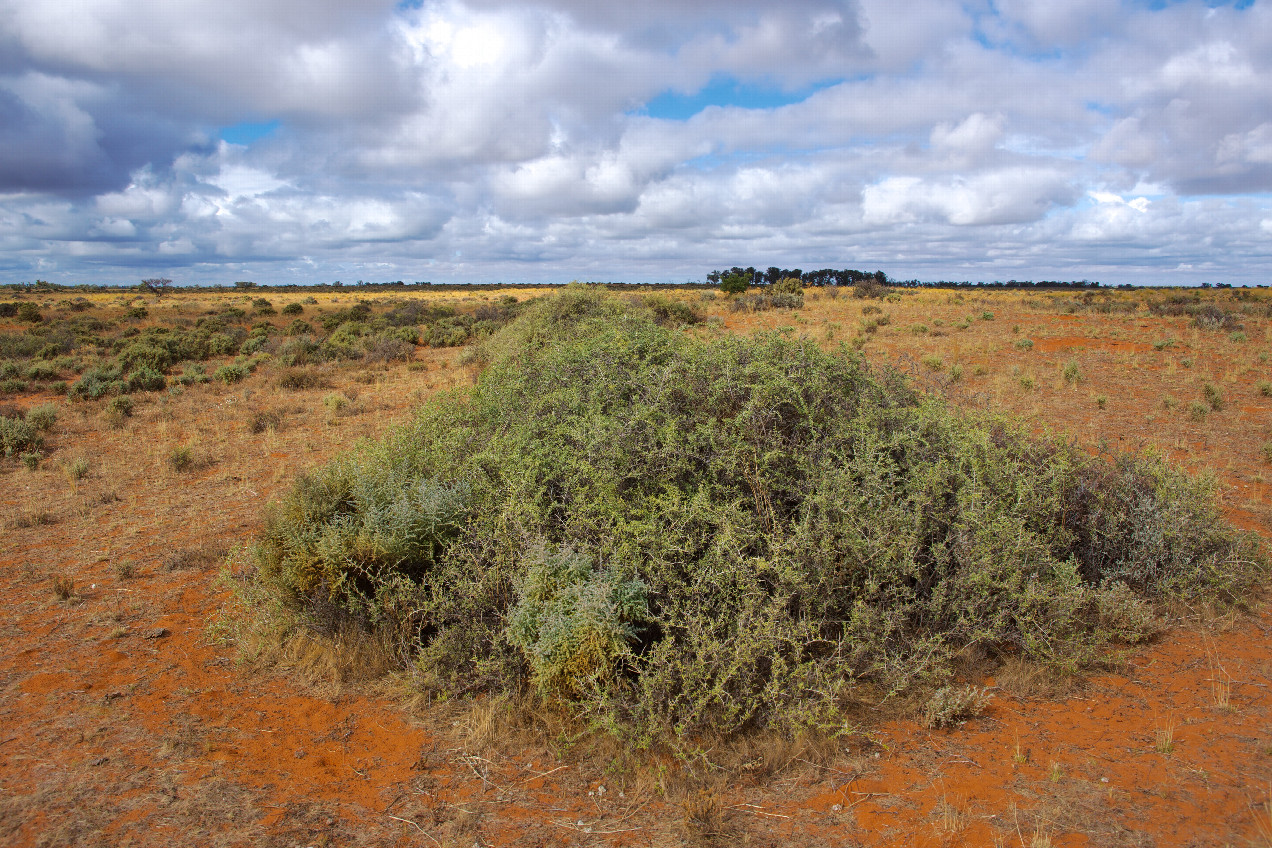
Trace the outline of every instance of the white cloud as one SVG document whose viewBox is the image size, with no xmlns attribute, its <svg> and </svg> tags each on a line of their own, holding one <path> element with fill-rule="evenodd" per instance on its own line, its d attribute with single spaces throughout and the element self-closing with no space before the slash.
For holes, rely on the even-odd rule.
<svg viewBox="0 0 1272 848">
<path fill-rule="evenodd" d="M 410 8 L 390 1 L 88 0 L 74 4 L 0 0 L 0 247 L 4 269 L 39 267 L 47 279 L 144 268 L 216 278 L 219 268 L 259 262 L 262 275 L 566 279 L 582 275 L 685 279 L 720 263 L 881 267 L 899 276 L 960 277 L 1138 275 L 1135 266 L 1267 276 L 1272 182 L 1272 5 L 1215 8 L 1190 0 L 1159 8 L 1098 2 L 813 0 L 598 3 L 587 0 L 439 0 Z M 826 86 L 801 102 L 774 109 L 707 108 L 685 122 L 650 118 L 638 109 L 662 91 L 693 95 L 714 78 L 789 93 Z M 279 131 L 250 145 L 219 144 L 219 129 L 236 123 L 279 121 Z"/>
<path fill-rule="evenodd" d="M 986 173 L 972 178 L 957 177 L 937 182 L 926 181 L 916 177 L 889 177 L 862 190 L 863 219 L 870 224 L 889 224 L 940 221 L 959 226 L 1034 222 L 1040 219 L 1055 207 L 1072 201 L 1073 189 L 1063 173 L 1042 169 L 1015 168 Z"/>
</svg>

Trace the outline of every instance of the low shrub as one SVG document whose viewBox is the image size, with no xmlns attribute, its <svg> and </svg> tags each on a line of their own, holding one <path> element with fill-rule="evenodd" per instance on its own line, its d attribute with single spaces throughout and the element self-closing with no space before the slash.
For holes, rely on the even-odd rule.
<svg viewBox="0 0 1272 848">
<path fill-rule="evenodd" d="M 249 372 L 248 368 L 241 364 L 233 363 L 218 367 L 213 374 L 211 378 L 228 385 L 240 382 L 248 376 Z"/>
<path fill-rule="evenodd" d="M 377 631 L 425 686 L 449 694 L 516 691 L 528 680 L 539 694 L 640 745 L 670 735 L 760 727 L 841 726 L 852 699 L 947 685 L 958 654 L 971 649 L 1001 659 L 1020 655 L 1067 670 L 1099 660 L 1106 645 L 1143 639 L 1154 630 L 1153 600 L 1203 597 L 1240 604 L 1268 567 L 1255 538 L 1226 528 L 1211 490 L 1151 455 L 1095 458 L 1063 438 L 1034 438 L 1020 425 L 987 413 L 959 412 L 914 391 L 899 375 L 781 334 L 699 340 L 658 325 L 651 313 L 593 291 L 573 288 L 535 302 L 521 318 L 483 344 L 477 385 L 439 397 L 402 428 L 303 477 L 269 509 L 255 554 L 258 580 L 316 626 L 356 625 Z"/>
<path fill-rule="evenodd" d="M 31 423 L 20 418 L 4 416 L 0 418 L 0 450 L 6 458 L 11 458 L 26 452 L 39 451 L 43 445 L 43 437 L 38 428 Z"/>
<path fill-rule="evenodd" d="M 690 304 L 665 295 L 654 294 L 644 296 L 639 298 L 639 303 L 651 312 L 655 321 L 661 325 L 672 327 L 680 325 L 693 325 L 702 323 L 705 319 L 705 315 Z"/>
<path fill-rule="evenodd" d="M 264 410 L 253 413 L 249 419 L 248 424 L 249 431 L 256 435 L 267 431 L 276 431 L 281 427 L 282 417 L 278 412 L 270 410 Z"/>
<path fill-rule="evenodd" d="M 130 392 L 149 391 L 162 391 L 166 386 L 166 379 L 162 373 L 148 367 L 141 367 L 128 376 L 126 380 L 126 390 Z"/>
<path fill-rule="evenodd" d="M 183 373 L 173 381 L 179 385 L 186 386 L 207 383 L 212 379 L 207 375 L 205 366 L 199 363 L 190 363 L 183 368 Z"/>
<path fill-rule="evenodd" d="M 47 432 L 51 430 L 57 419 L 57 408 L 54 404 L 46 403 L 31 408 L 24 414 L 25 421 L 41 432 Z"/>
<path fill-rule="evenodd" d="M 303 314 L 304 309 L 301 303 L 293 302 L 285 305 L 280 310 L 281 314 L 290 316 Z"/>
<path fill-rule="evenodd" d="M 923 722 L 926 727 L 933 729 L 947 727 L 967 719 L 980 715 L 989 701 L 989 695 L 985 689 L 970 685 L 946 686 L 939 689 L 930 697 L 923 711 Z"/>
<path fill-rule="evenodd" d="M 69 389 L 69 395 L 76 399 L 97 399 L 109 394 L 121 394 L 127 392 L 127 386 L 123 378 L 123 372 L 118 364 L 106 364 L 87 369 Z"/>
<path fill-rule="evenodd" d="M 288 390 L 304 390 L 314 388 L 327 388 L 331 383 L 319 372 L 309 369 L 286 370 L 280 377 L 278 383 L 280 388 Z"/>
<path fill-rule="evenodd" d="M 1221 391 L 1212 383 L 1207 382 L 1203 384 L 1203 396 L 1208 406 L 1215 411 L 1219 411 L 1223 409 L 1224 405 L 1224 399 Z"/>
</svg>

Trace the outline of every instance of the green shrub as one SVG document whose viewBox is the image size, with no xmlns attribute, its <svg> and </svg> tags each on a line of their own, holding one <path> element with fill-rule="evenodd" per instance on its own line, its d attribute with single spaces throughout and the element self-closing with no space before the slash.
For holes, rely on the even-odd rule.
<svg viewBox="0 0 1272 848">
<path fill-rule="evenodd" d="M 408 425 L 304 477 L 269 509 L 256 555 L 260 580 L 315 625 L 346 622 L 377 630 L 417 672 L 421 684 L 448 693 L 516 690 L 525 681 L 604 727 L 643 744 L 665 733 L 843 724 L 845 706 L 862 694 L 947 685 L 958 653 L 973 648 L 999 658 L 1020 654 L 1067 670 L 1098 659 L 1109 642 L 1141 640 L 1154 626 L 1151 604 L 1137 599 L 1209 597 L 1239 603 L 1261 580 L 1266 564 L 1254 538 L 1226 528 L 1211 490 L 1151 456 L 1094 457 L 1062 438 L 1034 438 L 1021 425 L 984 413 L 960 412 L 916 393 L 900 376 L 781 334 L 699 340 L 659 326 L 650 313 L 587 289 L 569 289 L 537 302 L 480 348 L 484 369 L 474 387 L 435 399 Z"/>
<path fill-rule="evenodd" d="M 0 417 L 0 450 L 7 459 L 26 452 L 39 451 L 43 445 L 43 438 L 39 430 L 31 423 L 18 418 Z"/>
<path fill-rule="evenodd" d="M 134 402 L 129 396 L 119 396 L 111 399 L 107 404 L 104 411 L 110 416 L 120 418 L 132 417 L 134 410 Z"/>
<path fill-rule="evenodd" d="M 195 455 L 193 450 L 190 446 L 182 445 L 171 449 L 168 456 L 168 462 L 173 471 L 180 473 L 188 471 L 195 467 Z"/>
<path fill-rule="evenodd" d="M 122 379 L 122 369 L 116 364 L 105 364 L 88 369 L 82 373 L 79 379 L 70 387 L 69 394 L 72 398 L 81 399 L 97 399 L 109 394 L 123 394 L 127 389 L 126 385 Z"/>
<path fill-rule="evenodd" d="M 24 452 L 19 455 L 19 458 L 25 467 L 32 471 L 37 470 L 43 457 L 39 451 L 32 451 L 30 452 Z"/>
<path fill-rule="evenodd" d="M 25 415 L 25 421 L 41 432 L 48 432 L 56 422 L 57 416 L 57 407 L 53 404 L 47 403 L 30 408 Z"/>
<path fill-rule="evenodd" d="M 239 382 L 247 377 L 249 373 L 248 368 L 241 364 L 235 363 L 221 366 L 216 369 L 211 378 L 227 385 L 233 384 Z"/>
<path fill-rule="evenodd" d="M 299 336 L 307 336 L 312 335 L 314 331 L 312 326 L 307 322 L 299 318 L 292 321 L 285 330 L 286 335 L 294 337 Z"/>
<path fill-rule="evenodd" d="M 1260 394 L 1264 397 L 1272 397 L 1272 381 L 1268 381 L 1261 381 L 1257 384 L 1257 388 Z"/>
<path fill-rule="evenodd" d="M 290 367 L 307 365 L 324 360 L 320 345 L 316 342 L 309 335 L 305 334 L 286 340 L 278 350 L 278 359 L 283 365 Z"/>
<path fill-rule="evenodd" d="M 1261 449 L 1262 458 L 1267 463 L 1272 464 L 1272 441 L 1267 441 L 1262 444 Z"/>
<path fill-rule="evenodd" d="M 280 310 L 281 314 L 290 316 L 302 314 L 304 310 L 301 303 L 293 302 L 285 305 Z"/>
<path fill-rule="evenodd" d="M 142 306 L 132 307 L 126 309 L 125 316 L 130 319 L 144 319 L 148 317 L 148 311 L 146 307 Z"/>
<path fill-rule="evenodd" d="M 1081 381 L 1082 377 L 1080 369 L 1076 361 L 1070 360 L 1063 366 L 1062 373 L 1062 377 L 1065 383 L 1069 385 L 1075 385 Z"/>
<path fill-rule="evenodd" d="M 1032 340 L 1027 338 L 1022 338 L 1017 340 L 1013 343 L 1015 348 L 1019 350 L 1029 350 L 1033 348 L 1034 344 Z"/>
<path fill-rule="evenodd" d="M 517 602 L 509 615 L 508 640 L 523 652 L 540 693 L 580 695 L 611 674 L 617 663 L 632 660 L 631 646 L 639 640 L 636 625 L 650 621 L 647 586 L 639 579 L 621 581 L 605 569 L 596 570 L 591 559 L 568 548 L 558 550 L 538 549 L 527 557 L 525 574 L 517 587 Z"/>
<path fill-rule="evenodd" d="M 207 375 L 205 366 L 198 363 L 190 363 L 183 368 L 183 373 L 174 380 L 179 386 L 186 386 L 210 382 L 211 378 Z"/>
<path fill-rule="evenodd" d="M 1189 406 L 1189 417 L 1196 422 L 1204 422 L 1208 416 L 1209 412 L 1211 411 L 1209 406 L 1198 401 L 1193 401 Z"/>
<path fill-rule="evenodd" d="M 208 356 L 213 357 L 227 356 L 236 354 L 239 350 L 240 340 L 230 333 L 218 332 L 210 335 L 207 342 Z"/>
<path fill-rule="evenodd" d="M 16 317 L 21 321 L 32 323 L 40 323 L 44 320 L 35 303 L 25 302 L 19 305 L 16 312 Z"/>
<path fill-rule="evenodd" d="M 166 380 L 162 373 L 148 367 L 142 367 L 129 375 L 126 381 L 127 391 L 131 392 L 142 391 L 162 391 L 166 386 Z"/>
<path fill-rule="evenodd" d="M 656 322 L 665 326 L 692 325 L 702 323 L 705 319 L 705 315 L 691 305 L 668 296 L 655 294 L 642 296 L 638 301 L 652 312 Z"/>
<path fill-rule="evenodd" d="M 0 394 L 19 394 L 25 392 L 28 387 L 27 382 L 19 379 L 5 379 L 0 381 Z"/>
<path fill-rule="evenodd" d="M 240 356 L 250 356 L 266 349 L 269 343 L 268 337 L 260 335 L 252 335 L 240 346 L 239 353 Z"/>
<path fill-rule="evenodd" d="M 25 377 L 30 380 L 49 381 L 56 380 L 59 375 L 58 369 L 52 365 L 44 362 L 37 362 L 30 365 L 25 372 Z"/>
</svg>

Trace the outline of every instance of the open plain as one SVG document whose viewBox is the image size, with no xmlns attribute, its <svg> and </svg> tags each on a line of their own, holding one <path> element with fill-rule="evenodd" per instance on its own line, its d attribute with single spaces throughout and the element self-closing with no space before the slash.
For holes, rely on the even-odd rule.
<svg viewBox="0 0 1272 848">
<path fill-rule="evenodd" d="M 563 723 L 512 721 L 507 703 L 429 703 L 372 648 L 300 635 L 271 644 L 264 610 L 235 588 L 268 501 L 286 491 L 298 474 L 409 418 L 431 396 L 476 379 L 462 344 L 482 331 L 454 316 L 484 316 L 542 294 L 542 289 L 373 291 L 335 290 L 92 292 L 17 290 L 0 298 L 36 308 L 0 319 L 7 346 L 0 412 L 15 421 L 52 408 L 39 440 L 0 460 L 0 581 L 6 601 L 0 622 L 0 843 L 8 845 L 733 845 L 1272 846 L 1272 613 L 1258 596 L 1246 611 L 1182 605 L 1160 611 L 1166 626 L 1154 640 L 1072 678 L 1022 663 L 966 665 L 966 677 L 992 695 L 982 713 L 950 729 L 925 728 L 913 703 L 883 703 L 836 738 L 762 736 L 706 741 L 693 752 L 636 755 Z M 1267 290 L 895 290 L 875 299 L 830 289 L 807 289 L 802 308 L 751 310 L 717 292 L 670 291 L 706 319 L 683 331 L 704 335 L 784 330 L 828 348 L 859 348 L 873 365 L 899 367 L 923 390 L 1023 419 L 1033 430 L 1062 432 L 1093 453 L 1157 450 L 1194 475 L 1212 475 L 1227 520 L 1272 542 L 1272 300 Z M 208 336 L 225 335 L 201 362 L 153 362 L 166 379 L 162 390 L 76 390 L 87 374 L 157 328 L 194 334 L 202 317 Z M 344 340 L 344 356 L 322 353 L 340 323 L 320 320 L 361 306 L 366 321 L 393 313 L 429 330 L 397 345 Z"/>
</svg>

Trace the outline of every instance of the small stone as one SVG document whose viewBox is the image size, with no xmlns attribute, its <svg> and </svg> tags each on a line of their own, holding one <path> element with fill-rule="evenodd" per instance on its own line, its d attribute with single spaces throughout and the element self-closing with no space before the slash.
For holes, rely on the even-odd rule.
<svg viewBox="0 0 1272 848">
<path fill-rule="evenodd" d="M 842 809 L 842 805 L 837 803 L 832 806 L 832 811 L 837 812 L 841 811 Z"/>
<path fill-rule="evenodd" d="M 166 628 L 162 627 L 156 627 L 146 631 L 142 635 L 144 639 L 157 639 L 164 638 L 170 635 L 170 631 Z"/>
</svg>

